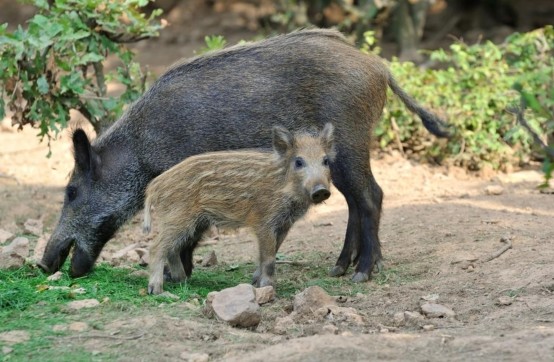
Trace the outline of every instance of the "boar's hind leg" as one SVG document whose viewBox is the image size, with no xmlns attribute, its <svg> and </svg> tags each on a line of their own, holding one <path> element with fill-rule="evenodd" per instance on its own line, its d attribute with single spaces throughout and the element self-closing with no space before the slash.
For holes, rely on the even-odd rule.
<svg viewBox="0 0 554 362">
<path fill-rule="evenodd" d="M 368 280 L 375 263 L 380 267 L 381 253 L 378 232 L 383 194 L 371 172 L 369 162 L 362 165 L 354 161 L 361 158 L 348 156 L 349 151 L 340 148 L 336 161 L 332 164 L 333 181 L 338 190 L 345 196 L 349 210 L 349 218 L 343 248 L 334 268 L 330 272 L 330 276 L 339 276 L 344 274 L 352 262 L 357 263 L 356 271 L 352 278 L 355 283 Z"/>
</svg>

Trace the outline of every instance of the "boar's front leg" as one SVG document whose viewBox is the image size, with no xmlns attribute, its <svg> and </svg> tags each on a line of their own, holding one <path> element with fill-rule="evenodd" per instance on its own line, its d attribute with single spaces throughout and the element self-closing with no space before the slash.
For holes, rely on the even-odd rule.
<svg viewBox="0 0 554 362">
<path fill-rule="evenodd" d="M 275 262 L 277 242 L 275 234 L 270 231 L 262 229 L 262 230 L 255 231 L 258 239 L 259 253 L 259 266 L 254 274 L 252 283 L 257 287 L 262 287 L 272 285 L 274 285 Z"/>
</svg>

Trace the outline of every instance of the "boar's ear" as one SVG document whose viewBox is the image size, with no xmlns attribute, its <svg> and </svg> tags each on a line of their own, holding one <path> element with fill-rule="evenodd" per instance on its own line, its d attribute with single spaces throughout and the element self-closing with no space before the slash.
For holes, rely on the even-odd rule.
<svg viewBox="0 0 554 362">
<path fill-rule="evenodd" d="M 74 155 L 77 168 L 84 173 L 89 174 L 96 179 L 97 177 L 97 172 L 98 168 L 99 158 L 94 151 L 85 132 L 81 129 L 77 129 L 73 134 L 72 138 L 73 142 L 74 150 Z"/>
<path fill-rule="evenodd" d="M 273 135 L 273 147 L 276 152 L 282 157 L 286 155 L 287 151 L 291 149 L 293 145 L 293 136 L 290 131 L 280 126 L 275 126 L 272 131 Z"/>
<path fill-rule="evenodd" d="M 334 126 L 330 123 L 326 123 L 323 129 L 320 134 L 323 146 L 327 154 L 332 154 L 334 149 Z"/>
</svg>

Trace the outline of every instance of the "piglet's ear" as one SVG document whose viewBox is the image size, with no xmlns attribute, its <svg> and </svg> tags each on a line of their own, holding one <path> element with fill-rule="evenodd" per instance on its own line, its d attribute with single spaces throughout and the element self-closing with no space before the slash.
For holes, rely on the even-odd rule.
<svg viewBox="0 0 554 362">
<path fill-rule="evenodd" d="M 73 142 L 76 167 L 82 172 L 90 175 L 94 178 L 96 178 L 98 174 L 97 170 L 99 169 L 99 157 L 94 151 L 85 132 L 81 129 L 77 129 L 73 134 L 72 138 Z"/>
<path fill-rule="evenodd" d="M 288 151 L 292 148 L 293 144 L 293 136 L 290 131 L 280 126 L 275 126 L 272 131 L 273 135 L 273 148 L 281 157 L 285 156 Z"/>
<path fill-rule="evenodd" d="M 333 154 L 334 152 L 334 126 L 330 123 L 326 123 L 323 129 L 320 134 L 323 146 L 327 154 Z"/>
</svg>

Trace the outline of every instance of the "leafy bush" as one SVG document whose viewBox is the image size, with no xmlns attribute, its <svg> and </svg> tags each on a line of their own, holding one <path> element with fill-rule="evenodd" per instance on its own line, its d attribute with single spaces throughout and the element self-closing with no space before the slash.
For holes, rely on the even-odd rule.
<svg viewBox="0 0 554 362">
<path fill-rule="evenodd" d="M 5 96 L 7 100 L 7 108 L 13 112 L 12 122 L 21 128 L 27 124 L 40 128 L 39 136 L 50 140 L 66 127 L 71 109 L 78 110 L 94 127 L 97 132 L 117 119 L 121 113 L 124 105 L 137 99 L 144 91 L 146 77 L 137 63 L 133 62 L 133 53 L 122 44 L 155 36 L 162 25 L 154 20 L 161 12 L 155 10 L 148 18 L 139 10 L 151 0 L 108 1 L 104 0 L 57 0 L 48 2 L 44 0 L 29 1 L 38 8 L 38 12 L 28 23 L 27 30 L 20 27 L 12 33 L 7 31 L 7 24 L 0 25 L 0 118 L 5 116 Z M 107 82 L 118 82 L 126 88 L 123 94 L 117 97 L 107 95 Z M 119 65 L 112 71 L 106 71 L 103 64 L 109 55 L 114 55 Z"/>
<path fill-rule="evenodd" d="M 385 110 L 384 121 L 378 124 L 376 131 L 381 147 L 394 147 L 400 141 L 404 152 L 424 155 L 440 162 L 444 160 L 473 169 L 478 169 L 487 164 L 496 169 L 510 169 L 512 165 L 529 161 L 533 148 L 533 141 L 529 134 L 518 124 L 513 114 L 507 111 L 509 107 L 519 103 L 520 94 L 514 89 L 514 85 L 519 85 L 519 89 L 532 90 L 525 93 L 532 104 L 535 98 L 546 107 L 552 107 L 552 83 L 546 83 L 545 79 L 553 79 L 553 68 L 554 33 L 550 27 L 523 34 L 514 33 L 502 44 L 496 45 L 491 42 L 469 45 L 459 42 L 452 44 L 449 51 L 439 50 L 430 52 L 431 59 L 441 65 L 440 69 L 419 69 L 412 63 L 393 60 L 390 65 L 392 72 L 406 91 L 422 104 L 440 115 L 456 128 L 457 132 L 454 138 L 448 142 L 436 140 L 427 133 L 419 121 L 393 96 Z M 541 134 L 547 133 L 549 114 L 532 106 L 526 115 L 531 126 Z"/>
</svg>

